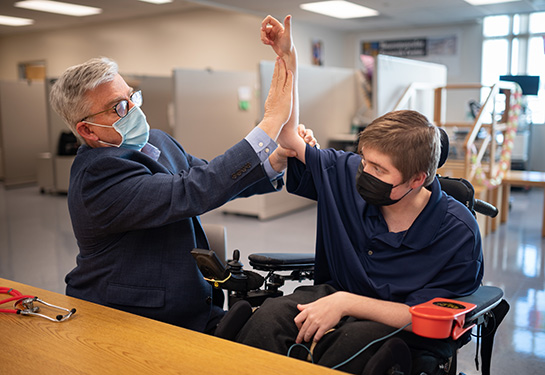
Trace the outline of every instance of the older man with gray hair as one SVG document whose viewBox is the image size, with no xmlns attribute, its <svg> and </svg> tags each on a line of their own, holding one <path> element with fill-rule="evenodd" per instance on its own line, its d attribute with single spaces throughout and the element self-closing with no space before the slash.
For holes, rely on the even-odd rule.
<svg viewBox="0 0 545 375">
<path fill-rule="evenodd" d="M 198 215 L 217 208 L 233 198 L 277 191 L 283 186 L 282 173 L 287 163 L 286 158 L 296 153 L 276 146 L 275 140 L 289 118 L 292 106 L 292 76 L 282 60 L 277 60 L 263 119 L 246 137 L 221 155 L 208 162 L 187 153 L 174 138 L 158 130 L 151 130 L 142 109 L 143 95 L 128 85 L 118 72 L 118 65 L 108 58 L 96 58 L 67 69 L 54 84 L 51 93 L 51 102 L 54 109 L 83 143 L 79 149 L 71 170 L 68 202 L 73 228 L 79 248 L 76 266 L 66 277 L 68 295 L 202 332 L 212 332 L 223 314 L 223 301 L 203 278 L 190 254 L 192 248 L 208 248 L 208 243 Z"/>
</svg>

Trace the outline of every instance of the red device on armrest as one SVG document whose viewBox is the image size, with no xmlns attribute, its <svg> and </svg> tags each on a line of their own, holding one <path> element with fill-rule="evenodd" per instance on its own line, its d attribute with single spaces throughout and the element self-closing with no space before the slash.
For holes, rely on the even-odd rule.
<svg viewBox="0 0 545 375">
<path fill-rule="evenodd" d="M 411 307 L 413 332 L 418 335 L 430 338 L 443 339 L 451 336 L 455 340 L 471 329 L 475 324 L 464 328 L 465 320 L 465 315 L 476 307 L 476 304 L 441 298 L 435 298 L 427 302 L 417 305 Z"/>
</svg>

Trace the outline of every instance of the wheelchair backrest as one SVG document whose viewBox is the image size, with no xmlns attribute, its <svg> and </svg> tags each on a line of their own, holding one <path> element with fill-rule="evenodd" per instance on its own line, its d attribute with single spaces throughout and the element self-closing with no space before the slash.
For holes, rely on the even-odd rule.
<svg viewBox="0 0 545 375">
<path fill-rule="evenodd" d="M 441 189 L 454 198 L 464 204 L 475 216 L 475 198 L 474 200 L 475 191 L 471 183 L 467 179 L 459 178 L 444 177 L 438 175 L 438 179 L 441 185 Z M 448 158 L 449 152 L 449 140 L 448 135 L 443 128 L 439 128 L 441 135 L 441 153 L 438 165 L 438 168 L 442 167 Z"/>
</svg>

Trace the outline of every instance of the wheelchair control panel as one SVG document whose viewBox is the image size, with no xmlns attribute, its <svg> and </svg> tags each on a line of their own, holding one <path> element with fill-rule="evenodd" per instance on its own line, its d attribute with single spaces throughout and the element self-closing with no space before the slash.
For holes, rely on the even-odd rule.
<svg viewBox="0 0 545 375">
<path fill-rule="evenodd" d="M 239 300 L 246 300 L 254 307 L 261 305 L 266 298 L 282 296 L 283 292 L 279 289 L 284 285 L 286 280 L 296 281 L 309 280 L 313 279 L 314 273 L 314 254 L 302 253 L 261 253 L 249 255 L 250 264 L 254 269 L 267 272 L 265 277 L 255 272 L 242 269 L 243 265 L 240 261 L 240 250 L 234 250 L 232 258 L 225 263 L 217 257 L 213 250 L 194 249 L 191 253 L 204 277 L 213 287 L 228 290 L 229 307 Z M 289 271 L 289 274 L 280 274 L 279 271 Z"/>
</svg>

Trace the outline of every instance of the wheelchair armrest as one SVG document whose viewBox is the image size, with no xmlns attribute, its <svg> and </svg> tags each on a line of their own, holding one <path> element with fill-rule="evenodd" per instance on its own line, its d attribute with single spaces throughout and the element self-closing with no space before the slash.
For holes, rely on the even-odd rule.
<svg viewBox="0 0 545 375">
<path fill-rule="evenodd" d="M 501 288 L 491 286 L 480 286 L 475 293 L 468 296 L 456 298 L 455 299 L 462 302 L 466 302 L 474 304 L 478 307 L 466 314 L 465 325 L 468 326 L 472 324 L 475 324 L 478 319 L 498 305 L 502 299 L 504 294 Z"/>
<path fill-rule="evenodd" d="M 314 253 L 255 253 L 257 254 L 252 254 L 248 257 L 250 265 L 256 269 L 264 271 L 286 271 L 297 270 L 306 271 L 313 270 L 315 258 Z"/>
</svg>

